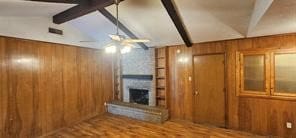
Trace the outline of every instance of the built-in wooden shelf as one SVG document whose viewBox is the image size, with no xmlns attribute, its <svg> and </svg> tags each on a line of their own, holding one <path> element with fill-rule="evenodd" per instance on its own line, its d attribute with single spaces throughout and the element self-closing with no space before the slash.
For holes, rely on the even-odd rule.
<svg viewBox="0 0 296 138">
<path fill-rule="evenodd" d="M 165 96 L 157 96 L 156 98 L 161 100 L 165 100 L 166 99 Z"/>
<path fill-rule="evenodd" d="M 158 89 L 165 89 L 165 87 L 163 86 L 161 87 L 155 87 Z"/>
<path fill-rule="evenodd" d="M 168 108 L 168 79 L 167 81 L 168 75 L 168 51 L 167 47 L 162 47 L 164 48 L 159 48 L 155 49 L 155 61 L 156 65 L 155 69 L 156 77 L 156 105 L 159 107 Z"/>
</svg>

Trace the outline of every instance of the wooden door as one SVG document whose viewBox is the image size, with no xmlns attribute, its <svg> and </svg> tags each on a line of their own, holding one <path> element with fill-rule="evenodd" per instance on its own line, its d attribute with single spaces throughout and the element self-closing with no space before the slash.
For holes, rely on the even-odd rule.
<svg viewBox="0 0 296 138">
<path fill-rule="evenodd" d="M 225 69 L 224 54 L 217 54 L 215 55 L 210 55 L 194 56 L 194 93 L 193 91 L 194 99 L 193 107 L 194 109 L 194 122 L 213 125 L 221 127 L 225 127 L 225 85 L 224 81 L 225 73 Z"/>
</svg>

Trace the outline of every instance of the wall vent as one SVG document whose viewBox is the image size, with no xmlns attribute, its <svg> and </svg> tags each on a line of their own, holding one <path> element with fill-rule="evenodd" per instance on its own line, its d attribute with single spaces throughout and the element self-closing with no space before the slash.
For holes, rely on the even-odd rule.
<svg viewBox="0 0 296 138">
<path fill-rule="evenodd" d="M 52 28 L 49 27 L 49 33 L 51 33 L 59 35 L 63 35 L 63 31 L 58 29 Z"/>
</svg>

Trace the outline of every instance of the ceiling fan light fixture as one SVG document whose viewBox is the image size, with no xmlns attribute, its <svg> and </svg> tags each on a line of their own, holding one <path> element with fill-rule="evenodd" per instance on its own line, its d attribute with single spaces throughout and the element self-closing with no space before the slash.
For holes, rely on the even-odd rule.
<svg viewBox="0 0 296 138">
<path fill-rule="evenodd" d="M 118 48 L 114 45 L 109 46 L 105 47 L 105 51 L 106 53 L 110 53 L 111 54 L 116 53 L 117 49 Z"/>
<path fill-rule="evenodd" d="M 121 54 L 125 54 L 130 52 L 131 51 L 131 47 L 129 46 L 125 46 L 121 49 L 120 53 L 121 51 Z"/>
<path fill-rule="evenodd" d="M 113 53 L 120 52 L 122 54 L 124 54 L 129 53 L 134 46 L 130 43 L 141 43 L 150 42 L 150 40 L 146 39 L 127 39 L 124 35 L 120 35 L 119 32 L 119 26 L 118 13 L 118 8 L 120 0 L 115 0 L 116 8 L 116 34 L 112 34 L 108 36 L 113 40 L 105 47 L 105 52 L 113 54 Z"/>
</svg>

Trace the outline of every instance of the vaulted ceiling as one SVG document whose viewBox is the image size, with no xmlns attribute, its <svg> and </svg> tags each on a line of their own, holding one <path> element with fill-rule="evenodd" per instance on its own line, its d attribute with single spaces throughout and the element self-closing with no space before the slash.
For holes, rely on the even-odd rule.
<svg viewBox="0 0 296 138">
<path fill-rule="evenodd" d="M 186 30 L 192 42 L 195 43 L 222 40 L 260 36 L 296 32 L 296 0 L 174 0 L 174 4 Z M 146 45 L 153 47 L 158 46 L 184 44 L 184 42 L 161 1 L 162 0 L 124 0 L 120 5 L 119 20 L 132 32 L 139 38 L 147 38 L 152 41 Z M 40 16 L 51 17 L 76 5 L 74 4 L 47 3 L 18 0 L 0 0 L 0 16 L 15 16 L 26 17 Z M 84 33 L 90 36 L 98 42 L 102 48 L 109 40 L 108 34 L 115 33 L 115 26 L 104 16 L 99 11 L 95 11 L 65 23 L 75 27 Z M 115 15 L 115 5 L 106 7 L 107 11 Z"/>
</svg>

